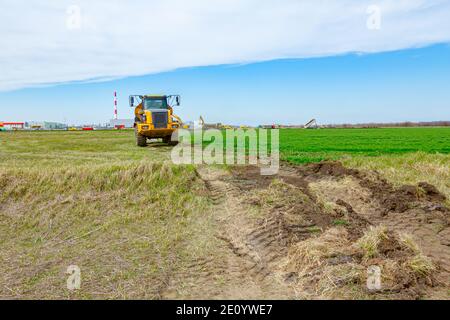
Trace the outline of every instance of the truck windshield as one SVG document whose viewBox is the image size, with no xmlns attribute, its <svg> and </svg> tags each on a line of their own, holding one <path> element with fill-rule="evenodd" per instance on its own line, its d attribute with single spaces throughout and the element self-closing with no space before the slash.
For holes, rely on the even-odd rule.
<svg viewBox="0 0 450 320">
<path fill-rule="evenodd" d="M 148 99 L 148 98 L 144 100 L 144 109 L 148 110 L 149 109 L 167 109 L 167 100 L 164 98 L 154 98 Z"/>
</svg>

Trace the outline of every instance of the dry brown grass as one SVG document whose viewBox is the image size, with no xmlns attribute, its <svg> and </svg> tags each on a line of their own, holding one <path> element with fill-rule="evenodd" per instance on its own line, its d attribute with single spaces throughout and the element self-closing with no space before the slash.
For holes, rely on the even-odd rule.
<svg viewBox="0 0 450 320">
<path fill-rule="evenodd" d="M 319 297 L 327 299 L 367 299 L 368 296 L 362 285 L 365 281 L 366 268 L 360 264 L 354 263 L 343 263 L 345 264 L 333 265 L 329 265 L 324 267 L 316 286 L 315 292 Z"/>
<path fill-rule="evenodd" d="M 356 179 L 350 176 L 346 176 L 338 179 L 324 179 L 311 182 L 308 186 L 312 193 L 317 197 L 317 201 L 323 205 L 325 212 L 332 214 L 339 212 L 346 212 L 345 208 L 336 204 L 336 200 L 343 200 L 351 205 L 355 211 L 361 214 L 366 214 L 371 213 L 377 210 L 376 205 L 372 200 L 372 196 L 369 190 L 362 187 Z"/>
<path fill-rule="evenodd" d="M 335 227 L 327 230 L 323 233 L 317 236 L 314 236 L 304 241 L 298 242 L 291 247 L 288 254 L 285 268 L 290 272 L 296 272 L 301 277 L 315 268 L 320 267 L 324 261 L 325 258 L 348 253 L 349 243 L 347 239 L 347 232 L 345 228 L 341 227 Z"/>
<path fill-rule="evenodd" d="M 349 240 L 347 232 L 344 227 L 332 227 L 321 234 L 301 242 L 297 243 L 290 248 L 285 264 L 284 269 L 287 272 L 296 272 L 298 279 L 296 286 L 296 290 L 300 298 L 350 299 L 365 298 L 364 289 L 361 285 L 364 277 L 365 268 L 359 264 L 349 261 L 335 265 L 329 263 L 330 259 L 338 259 L 341 257 L 350 257 L 356 253 Z"/>
<path fill-rule="evenodd" d="M 429 258 L 422 254 L 417 254 L 417 255 L 407 261 L 406 265 L 416 274 L 419 276 L 427 276 L 437 269 L 436 268 L 432 261 Z"/>
<path fill-rule="evenodd" d="M 366 170 L 375 170 L 380 173 L 393 184 L 397 186 L 407 184 L 414 185 L 424 181 L 436 186 L 447 198 L 447 204 L 450 198 L 450 157 L 445 154 L 432 154 L 420 152 L 412 153 L 398 155 L 385 155 L 374 157 L 355 156 L 342 159 L 342 161 L 346 166 Z"/>
<path fill-rule="evenodd" d="M 251 204 L 245 208 L 253 218 L 261 218 L 264 213 L 272 212 L 274 209 L 279 210 L 283 215 L 286 222 L 296 224 L 306 223 L 304 220 L 304 215 L 295 214 L 299 207 L 308 208 L 313 211 L 317 209 L 316 206 L 308 196 L 300 189 L 279 179 L 274 179 L 271 183 L 268 188 L 257 189 L 253 189 L 243 195 L 243 203 Z"/>
<path fill-rule="evenodd" d="M 400 233 L 399 234 L 399 238 L 401 245 L 410 250 L 414 253 L 421 253 L 421 250 L 419 246 L 411 234 L 404 232 Z"/>
<path fill-rule="evenodd" d="M 414 255 L 407 260 L 405 264 L 410 270 L 418 276 L 429 276 L 432 272 L 436 271 L 436 265 L 432 262 L 430 258 L 425 255 L 420 247 L 410 234 L 406 233 L 399 234 L 400 243 L 408 249 L 412 251 Z"/>
<path fill-rule="evenodd" d="M 276 207 L 281 205 L 286 207 L 293 206 L 300 201 L 309 201 L 308 197 L 298 188 L 290 184 L 288 184 L 279 179 L 274 179 L 271 183 L 268 188 L 260 189 L 253 189 L 246 195 L 247 201 L 252 203 L 257 204 L 266 209 Z"/>
<path fill-rule="evenodd" d="M 64 145 L 59 142 L 67 134 L 52 133 L 53 140 L 44 133 L 41 137 L 38 133 L 14 136 L 11 148 L 0 149 L 2 161 L 0 165 L 0 269 L 0 296 L 4 298 L 159 298 L 163 294 L 171 275 L 201 256 L 208 256 L 213 242 L 211 213 L 203 185 L 192 166 L 176 166 L 164 160 L 168 147 L 157 148 L 135 149 L 132 139 L 120 139 L 122 133 L 99 133 L 92 134 L 90 142 L 74 133 L 75 141 L 66 140 Z M 81 289 L 73 292 L 66 289 L 67 267 L 74 264 L 80 267 L 82 280 Z M 23 145 L 30 144 L 30 137 L 42 143 L 35 148 L 23 148 L 20 139 L 24 138 Z M 109 134 L 116 134 L 120 137 L 108 147 Z M 66 147 L 71 150 L 64 152 L 54 151 Z M 100 152 L 93 154 L 97 143 Z"/>
</svg>

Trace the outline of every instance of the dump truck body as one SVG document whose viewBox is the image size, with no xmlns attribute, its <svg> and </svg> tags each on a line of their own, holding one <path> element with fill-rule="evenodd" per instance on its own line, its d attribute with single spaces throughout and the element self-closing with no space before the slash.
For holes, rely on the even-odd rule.
<svg viewBox="0 0 450 320">
<path fill-rule="evenodd" d="M 162 138 L 164 142 L 171 144 L 177 143 L 171 139 L 173 132 L 182 127 L 182 122 L 180 118 L 174 114 L 172 106 L 174 105 L 178 106 L 180 101 L 179 96 L 166 96 L 146 95 L 144 96 L 130 96 L 130 106 L 134 106 L 135 99 L 138 99 L 138 104 L 135 108 L 135 121 L 134 125 L 135 129 L 137 145 L 140 146 L 145 146 L 148 139 Z"/>
</svg>

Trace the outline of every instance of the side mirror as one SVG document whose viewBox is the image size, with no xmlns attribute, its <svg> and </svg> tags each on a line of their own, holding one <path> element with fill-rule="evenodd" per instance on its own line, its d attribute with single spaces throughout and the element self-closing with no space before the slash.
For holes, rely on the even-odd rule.
<svg viewBox="0 0 450 320">
<path fill-rule="evenodd" d="M 130 107 L 134 107 L 134 98 L 135 97 L 131 96 L 129 98 L 129 103 Z"/>
<path fill-rule="evenodd" d="M 180 104 L 180 96 L 176 96 L 176 105 L 179 106 Z"/>
</svg>

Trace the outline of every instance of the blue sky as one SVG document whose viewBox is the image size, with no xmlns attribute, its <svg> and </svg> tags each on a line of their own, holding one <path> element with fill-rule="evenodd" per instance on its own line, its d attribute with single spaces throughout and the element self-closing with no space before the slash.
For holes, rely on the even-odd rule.
<svg viewBox="0 0 450 320">
<path fill-rule="evenodd" d="M 119 117 L 132 117 L 132 110 L 127 106 L 129 94 L 153 93 L 176 93 L 182 95 L 182 103 L 177 112 L 186 120 L 196 120 L 200 114 L 208 121 L 238 124 L 285 123 L 303 123 L 314 117 L 322 123 L 419 121 L 450 120 L 450 47 L 447 43 L 423 48 L 373 54 L 349 54 L 335 57 L 279 60 L 249 64 L 215 66 L 179 69 L 175 71 L 97 83 L 76 83 L 45 87 L 23 89 L 7 92 L 0 92 L 1 115 L 3 120 L 40 120 L 63 121 L 70 123 L 104 123 L 113 116 L 113 91 L 117 89 L 119 101 Z"/>
<path fill-rule="evenodd" d="M 210 0 L 59 0 L 2 0 L 0 14 L 0 121 L 57 121 L 72 124 L 105 123 L 113 116 L 113 92 L 117 90 L 119 98 L 119 116 L 126 118 L 132 117 L 132 110 L 127 107 L 128 94 L 161 93 L 182 95 L 182 106 L 177 110 L 184 120 L 196 120 L 201 115 L 209 122 L 237 124 L 303 123 L 313 117 L 321 123 L 339 123 L 450 120 L 450 112 L 448 86 L 450 78 L 450 0 L 276 0 L 215 0 L 212 7 Z M 139 13 L 152 13 L 139 20 Z"/>
</svg>

